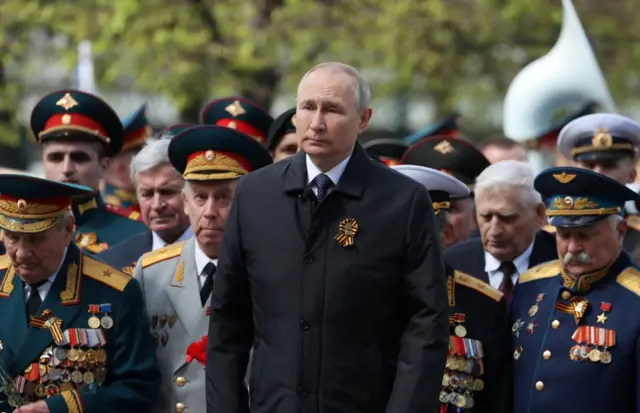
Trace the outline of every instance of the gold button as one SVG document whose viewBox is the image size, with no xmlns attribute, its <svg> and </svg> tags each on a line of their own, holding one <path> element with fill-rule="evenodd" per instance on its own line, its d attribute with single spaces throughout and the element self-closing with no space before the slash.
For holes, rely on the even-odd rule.
<svg viewBox="0 0 640 413">
<path fill-rule="evenodd" d="M 182 387 L 186 384 L 186 380 L 185 378 L 180 376 L 176 378 L 175 382 L 178 387 Z"/>
<path fill-rule="evenodd" d="M 185 410 L 185 405 L 182 403 L 177 403 L 176 406 L 176 412 L 181 413 Z"/>
<path fill-rule="evenodd" d="M 567 300 L 571 298 L 571 293 L 568 291 L 563 291 L 561 295 L 564 300 Z"/>
<path fill-rule="evenodd" d="M 544 387 L 544 383 L 542 381 L 538 381 L 535 386 L 537 391 L 542 391 Z"/>
<path fill-rule="evenodd" d="M 559 320 L 556 320 L 552 321 L 551 325 L 553 329 L 557 329 L 560 325 L 560 324 Z"/>
<path fill-rule="evenodd" d="M 543 352 L 543 356 L 544 360 L 549 360 L 551 357 L 551 352 L 548 350 L 547 350 Z"/>
</svg>

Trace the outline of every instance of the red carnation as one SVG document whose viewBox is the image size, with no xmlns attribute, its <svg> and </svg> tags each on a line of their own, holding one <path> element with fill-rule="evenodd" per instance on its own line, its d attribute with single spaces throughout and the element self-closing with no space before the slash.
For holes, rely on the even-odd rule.
<svg viewBox="0 0 640 413">
<path fill-rule="evenodd" d="M 191 363 L 194 359 L 198 361 L 201 365 L 206 366 L 206 355 L 208 338 L 207 334 L 201 338 L 201 341 L 194 342 L 189 345 L 186 351 L 186 362 Z"/>
</svg>

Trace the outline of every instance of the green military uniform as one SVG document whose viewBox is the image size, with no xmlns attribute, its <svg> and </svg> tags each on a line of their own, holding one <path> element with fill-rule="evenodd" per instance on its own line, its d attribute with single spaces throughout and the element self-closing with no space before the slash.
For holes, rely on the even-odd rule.
<svg viewBox="0 0 640 413">
<path fill-rule="evenodd" d="M 31 115 L 31 130 L 40 143 L 53 140 L 66 141 L 88 141 L 99 142 L 104 145 L 107 156 L 113 156 L 120 152 L 123 144 L 123 128 L 117 115 L 108 104 L 96 96 L 76 90 L 64 90 L 47 94 L 34 108 Z M 147 229 L 140 219 L 140 215 L 136 211 L 118 207 L 108 207 L 102 200 L 98 193 L 91 196 L 74 199 L 74 211 L 77 221 L 77 240 L 82 248 L 92 253 L 100 252 L 115 244 Z"/>
<path fill-rule="evenodd" d="M 206 288 L 198 279 L 201 273 L 196 260 L 197 241 L 194 237 L 186 241 L 168 245 L 164 248 L 146 253 L 139 259 L 133 275 L 142 287 L 147 313 L 150 317 L 152 332 L 156 340 L 158 358 L 163 380 L 157 403 L 153 412 L 184 411 L 197 413 L 206 411 L 204 359 L 187 360 L 188 350 L 202 343 L 208 332 L 210 307 L 210 290 L 205 302 L 201 303 L 201 290 Z M 250 137 L 224 127 L 205 125 L 185 130 L 174 137 L 169 148 L 169 157 L 173 166 L 188 180 L 209 181 L 235 179 L 272 162 L 268 151 L 259 143 Z M 216 268 L 217 258 L 207 257 Z"/>
<path fill-rule="evenodd" d="M 156 361 L 139 283 L 125 274 L 85 254 L 72 242 L 67 248 L 55 278 L 49 276 L 50 289 L 29 317 L 33 294 L 43 295 L 35 283 L 28 288 L 7 255 L 0 256 L 0 314 L 4 315 L 0 328 L 0 355 L 2 375 L 9 377 L 13 385 L 0 396 L 0 412 L 12 411 L 13 407 L 44 400 L 51 413 L 115 412 L 138 413 L 148 411 L 157 395 L 159 379 Z M 15 233 L 40 233 L 56 226 L 69 211 L 72 196 L 90 192 L 90 188 L 19 175 L 0 175 L 0 228 Z"/>
<path fill-rule="evenodd" d="M 202 113 L 202 123 L 206 125 L 214 125 L 221 126 L 237 130 L 246 134 L 254 138 L 266 147 L 268 143 L 269 130 L 273 122 L 273 118 L 264 110 L 255 103 L 247 99 L 239 97 L 225 97 L 210 102 L 205 108 Z"/>
<path fill-rule="evenodd" d="M 145 104 L 138 109 L 122 121 L 124 133 L 124 141 L 120 153 L 123 154 L 129 152 L 136 152 L 144 146 L 147 140 L 153 133 L 146 115 L 146 111 L 147 105 Z M 114 185 L 106 182 L 102 192 L 105 203 L 124 208 L 130 208 L 139 211 L 139 207 L 136 193 L 132 190 L 119 188 Z"/>
</svg>

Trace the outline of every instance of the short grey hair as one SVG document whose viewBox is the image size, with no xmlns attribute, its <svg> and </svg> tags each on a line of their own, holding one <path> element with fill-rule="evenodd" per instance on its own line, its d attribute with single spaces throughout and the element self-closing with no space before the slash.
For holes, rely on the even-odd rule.
<svg viewBox="0 0 640 413">
<path fill-rule="evenodd" d="M 136 173 L 147 171 L 162 165 L 170 164 L 168 153 L 169 144 L 170 144 L 171 139 L 151 139 L 147 143 L 133 158 L 130 165 L 130 179 L 137 190 Z"/>
<path fill-rule="evenodd" d="M 329 70 L 341 72 L 350 76 L 356 81 L 355 96 L 357 104 L 358 110 L 361 111 L 369 108 L 371 101 L 371 93 L 369 84 L 362 76 L 358 70 L 351 66 L 340 62 L 324 62 L 315 66 L 307 72 L 305 73 L 300 82 L 298 88 L 298 92 L 299 94 L 300 85 L 314 72 L 320 70 Z"/>
<path fill-rule="evenodd" d="M 495 163 L 486 168 L 476 179 L 473 190 L 476 201 L 481 193 L 487 190 L 506 189 L 507 191 L 517 189 L 521 191 L 521 201 L 528 206 L 534 206 L 542 202 L 542 198 L 539 192 L 535 190 L 533 184 L 534 176 L 532 168 L 526 162 L 511 160 L 507 160 Z"/>
</svg>

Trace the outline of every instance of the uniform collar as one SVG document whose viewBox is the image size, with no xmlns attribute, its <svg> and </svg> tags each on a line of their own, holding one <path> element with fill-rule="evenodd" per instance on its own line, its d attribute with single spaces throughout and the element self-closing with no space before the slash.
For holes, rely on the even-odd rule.
<svg viewBox="0 0 640 413">
<path fill-rule="evenodd" d="M 218 258 L 213 259 L 209 257 L 203 252 L 198 243 L 197 239 L 195 239 L 195 258 L 197 273 L 200 276 L 203 272 L 205 267 L 209 262 L 213 262 L 217 267 Z"/>
<path fill-rule="evenodd" d="M 628 256 L 625 252 L 621 252 L 617 259 L 613 262 L 601 269 L 593 272 L 581 275 L 577 278 L 573 278 L 563 270 L 561 270 L 561 274 L 563 286 L 568 289 L 583 293 L 588 292 L 593 286 L 606 278 L 610 274 L 618 274 L 625 268 L 632 264 Z"/>
<path fill-rule="evenodd" d="M 85 197 L 74 199 L 72 208 L 75 217 L 77 218 L 82 216 L 88 212 L 94 209 L 101 209 L 104 207 L 104 203 L 100 194 L 96 192 L 89 197 Z"/>
</svg>

